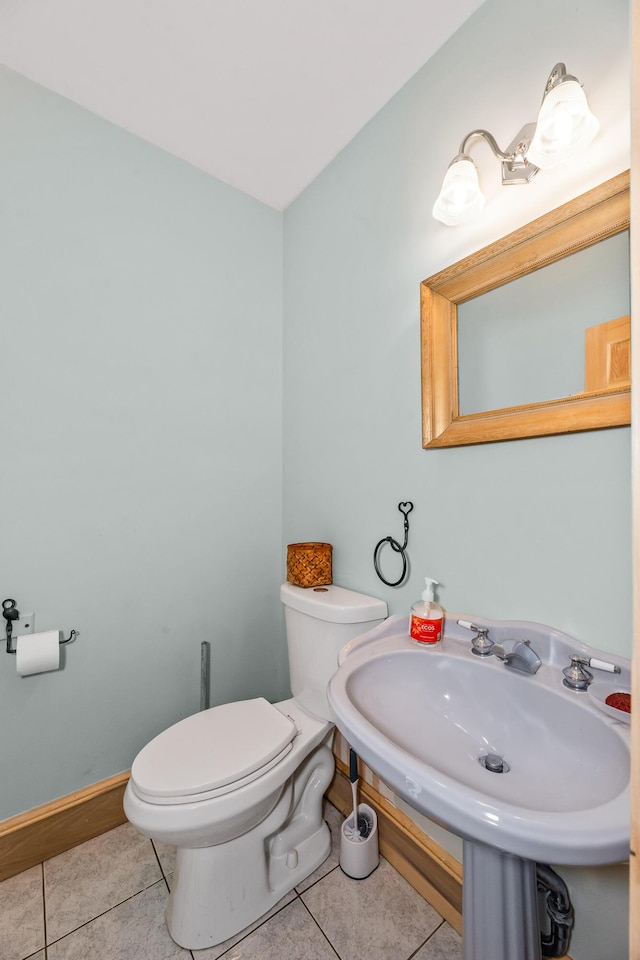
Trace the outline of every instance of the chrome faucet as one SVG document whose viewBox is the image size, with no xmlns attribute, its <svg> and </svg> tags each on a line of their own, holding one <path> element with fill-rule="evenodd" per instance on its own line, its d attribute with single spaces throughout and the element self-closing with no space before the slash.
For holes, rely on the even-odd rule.
<svg viewBox="0 0 640 960">
<path fill-rule="evenodd" d="M 542 663 L 539 657 L 531 647 L 529 640 L 507 640 L 502 643 L 494 642 L 492 652 L 497 658 L 504 662 L 507 667 L 530 675 L 535 675 Z"/>
</svg>

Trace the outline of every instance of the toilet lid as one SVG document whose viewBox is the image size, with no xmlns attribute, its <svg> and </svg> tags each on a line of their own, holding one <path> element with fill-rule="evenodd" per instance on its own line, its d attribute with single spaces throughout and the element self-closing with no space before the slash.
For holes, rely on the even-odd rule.
<svg viewBox="0 0 640 960">
<path fill-rule="evenodd" d="M 161 733 L 142 749 L 132 764 L 131 776 L 136 786 L 149 797 L 168 798 L 188 797 L 220 788 L 245 778 L 270 762 L 289 745 L 298 732 L 295 723 L 263 698 L 220 705 L 186 718 Z"/>
</svg>

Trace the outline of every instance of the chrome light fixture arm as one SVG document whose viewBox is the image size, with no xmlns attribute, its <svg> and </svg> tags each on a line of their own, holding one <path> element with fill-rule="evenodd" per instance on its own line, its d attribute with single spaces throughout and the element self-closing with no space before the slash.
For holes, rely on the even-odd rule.
<svg viewBox="0 0 640 960">
<path fill-rule="evenodd" d="M 495 156 L 502 161 L 512 161 L 516 158 L 516 154 L 503 152 L 499 147 L 496 140 L 490 132 L 484 129 L 479 128 L 471 132 L 465 136 L 461 143 L 458 154 L 452 163 L 461 158 L 470 159 L 468 152 L 468 148 L 472 140 L 480 138 L 486 140 Z"/>
<path fill-rule="evenodd" d="M 539 168 L 526 160 L 526 154 L 535 133 L 536 123 L 529 123 L 522 127 L 505 152 L 501 150 L 496 140 L 489 131 L 482 129 L 477 129 L 466 135 L 461 144 L 459 154 L 456 160 L 462 158 L 471 159 L 468 155 L 468 147 L 472 141 L 480 138 L 486 141 L 494 154 L 502 163 L 502 185 L 528 183 L 537 173 Z"/>
</svg>

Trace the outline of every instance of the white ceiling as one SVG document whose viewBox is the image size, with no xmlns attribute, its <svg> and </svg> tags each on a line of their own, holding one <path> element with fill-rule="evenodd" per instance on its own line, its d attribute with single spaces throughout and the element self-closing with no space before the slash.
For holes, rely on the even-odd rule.
<svg viewBox="0 0 640 960">
<path fill-rule="evenodd" d="M 275 208 L 284 209 L 485 0 L 154 0 L 0 0 L 0 62 L 16 71 Z"/>
</svg>

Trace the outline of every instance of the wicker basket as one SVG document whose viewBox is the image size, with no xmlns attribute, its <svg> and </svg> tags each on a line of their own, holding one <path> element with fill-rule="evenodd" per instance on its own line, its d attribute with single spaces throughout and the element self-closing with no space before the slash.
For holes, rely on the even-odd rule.
<svg viewBox="0 0 640 960">
<path fill-rule="evenodd" d="M 332 545 L 326 543 L 306 542 L 304 543 L 289 544 L 287 550 L 287 581 L 301 587 L 316 587 L 332 584 Z"/>
</svg>

